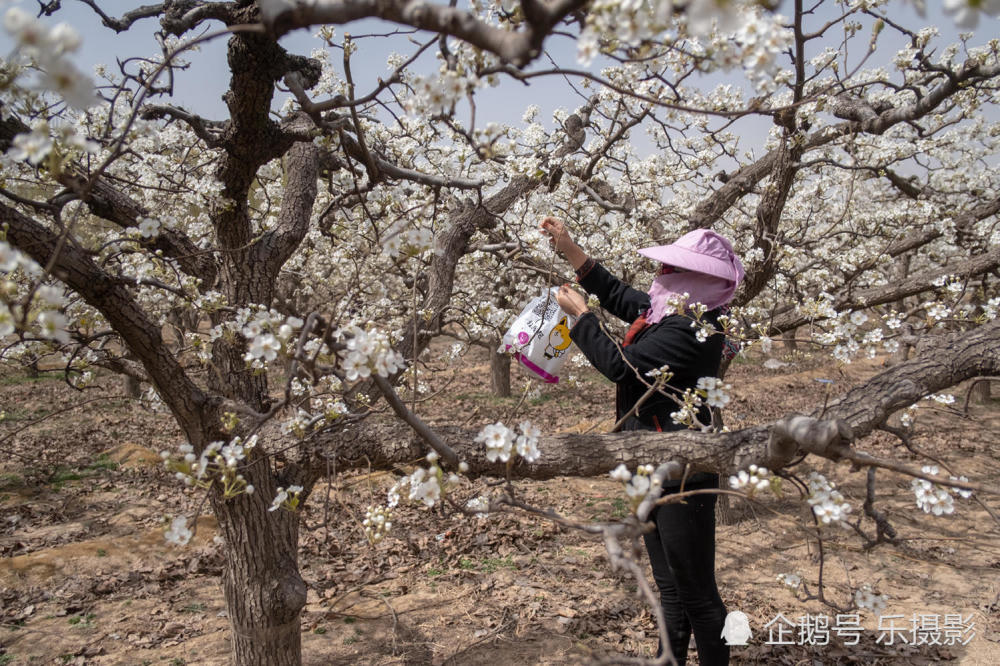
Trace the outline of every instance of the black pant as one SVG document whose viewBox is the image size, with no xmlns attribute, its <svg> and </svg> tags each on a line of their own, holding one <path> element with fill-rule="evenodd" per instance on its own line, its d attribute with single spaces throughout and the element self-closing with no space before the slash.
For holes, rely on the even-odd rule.
<svg viewBox="0 0 1000 666">
<path fill-rule="evenodd" d="M 686 663 L 689 640 L 693 629 L 701 666 L 719 666 L 729 663 L 729 648 L 721 637 L 726 615 L 726 609 L 719 594 L 715 579 L 715 515 L 716 493 L 689 496 L 683 503 L 673 503 L 657 506 L 650 516 L 657 528 L 643 536 L 660 596 L 672 651 L 680 666 Z M 718 488 L 718 476 L 686 484 L 684 489 Z M 664 489 L 664 495 L 675 493 L 679 488 Z"/>
</svg>

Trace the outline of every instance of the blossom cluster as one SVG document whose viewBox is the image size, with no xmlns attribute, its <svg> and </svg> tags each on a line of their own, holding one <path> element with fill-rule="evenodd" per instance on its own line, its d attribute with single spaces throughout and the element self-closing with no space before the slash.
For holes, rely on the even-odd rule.
<svg viewBox="0 0 1000 666">
<path fill-rule="evenodd" d="M 421 502 L 427 507 L 433 507 L 437 502 L 460 482 L 461 478 L 457 473 L 451 473 L 446 477 L 444 472 L 438 464 L 440 457 L 436 452 L 432 451 L 425 456 L 428 463 L 428 468 L 419 467 L 412 473 L 404 477 L 391 487 L 387 494 L 387 504 L 389 509 L 396 507 L 403 497 L 402 493 L 408 489 L 406 493 L 406 499 L 413 502 Z M 462 461 L 459 466 L 459 472 L 464 473 L 468 471 L 468 464 Z"/>
<path fill-rule="evenodd" d="M 913 425 L 917 411 L 919 407 L 919 403 L 913 403 L 903 410 L 900 414 L 900 422 L 903 427 L 910 427 Z M 940 394 L 930 394 L 924 397 L 924 400 L 935 402 L 941 405 L 950 405 L 955 403 L 955 395 L 942 393 Z"/>
<path fill-rule="evenodd" d="M 255 486 L 247 483 L 242 474 L 238 472 L 239 465 L 257 444 L 257 436 L 255 435 L 245 440 L 237 435 L 230 442 L 214 441 L 208 444 L 199 456 L 195 455 L 193 446 L 189 443 L 182 444 L 179 448 L 179 455 L 174 455 L 164 449 L 160 454 L 166 468 L 174 473 L 177 479 L 190 486 L 209 488 L 215 480 L 220 484 L 224 497 L 230 498 L 242 493 L 253 494 Z"/>
<path fill-rule="evenodd" d="M 187 519 L 183 516 L 177 516 L 172 519 L 170 526 L 163 534 L 167 542 L 178 546 L 182 546 L 188 544 L 193 535 L 193 531 L 187 526 Z"/>
<path fill-rule="evenodd" d="M 656 380 L 660 383 L 668 383 L 673 376 L 673 374 L 669 369 L 669 364 L 665 364 L 663 365 L 652 369 L 643 374 L 647 377 Z M 586 359 L 585 355 L 583 358 Z"/>
<path fill-rule="evenodd" d="M 70 56 L 80 48 L 82 42 L 76 30 L 64 22 L 49 28 L 41 21 L 19 7 L 8 8 L 3 20 L 4 27 L 16 43 L 16 50 L 39 70 L 41 75 L 37 85 L 41 89 L 54 91 L 61 95 L 69 105 L 77 109 L 85 110 L 97 101 L 92 80 L 77 69 Z"/>
<path fill-rule="evenodd" d="M 680 396 L 678 409 L 670 414 L 673 423 L 685 425 L 690 428 L 699 428 L 704 429 L 709 427 L 708 424 L 702 424 L 698 418 L 698 413 L 703 402 L 700 396 L 689 388 Z"/>
<path fill-rule="evenodd" d="M 809 492 L 807 500 L 818 520 L 824 524 L 839 524 L 844 527 L 848 527 L 846 520 L 852 508 L 832 482 L 828 481 L 824 476 L 816 472 L 811 472 L 807 480 Z"/>
<path fill-rule="evenodd" d="M 296 511 L 300 503 L 300 494 L 303 490 L 303 487 L 299 485 L 291 485 L 287 487 L 277 487 L 275 496 L 272 501 L 271 505 L 268 509 L 269 512 L 273 512 L 279 509 L 283 509 L 292 512 Z"/>
<path fill-rule="evenodd" d="M 617 466 L 610 474 L 611 478 L 625 483 L 625 491 L 633 511 L 639 506 L 651 489 L 656 487 L 656 480 L 652 476 L 655 469 L 652 464 L 639 465 L 634 475 L 630 472 L 624 463 Z"/>
<path fill-rule="evenodd" d="M 366 537 L 372 545 L 383 539 L 391 529 L 392 525 L 391 519 L 392 515 L 391 508 L 379 505 L 377 506 L 368 506 L 365 517 L 362 523 Z"/>
<path fill-rule="evenodd" d="M 241 332 L 248 341 L 248 349 L 243 359 L 256 369 L 262 369 L 266 362 L 273 361 L 284 348 L 297 329 L 301 328 L 304 323 L 302 319 L 292 316 L 287 318 L 273 310 L 266 311 L 260 310 L 253 318 L 247 321 Z"/>
<path fill-rule="evenodd" d="M 529 463 L 534 463 L 539 459 L 540 455 L 537 445 L 541 430 L 526 420 L 519 424 L 520 434 L 509 428 L 499 421 L 493 424 L 485 426 L 476 437 L 475 441 L 483 443 L 486 448 L 486 457 L 491 462 L 499 461 L 507 463 L 511 461 L 512 453 L 516 453 Z"/>
<path fill-rule="evenodd" d="M 794 591 L 797 591 L 802 585 L 802 580 L 800 575 L 793 573 L 781 573 L 776 576 L 777 580 Z"/>
<path fill-rule="evenodd" d="M 19 273 L 30 281 L 35 282 L 41 278 L 41 268 L 31 259 L 0 238 L 0 329 L 0 338 L 13 333 L 23 318 L 31 332 L 44 339 L 51 340 L 64 344 L 69 343 L 68 319 L 64 313 L 66 298 L 64 291 L 61 287 L 48 284 L 36 284 L 33 293 L 34 298 L 26 304 L 14 302 L 21 296 L 27 297 L 28 291 L 18 289 L 17 283 L 9 278 Z M 28 317 L 24 317 L 24 307 L 28 307 Z"/>
<path fill-rule="evenodd" d="M 723 408 L 730 402 L 731 398 L 725 391 L 731 389 L 731 385 L 724 383 L 721 379 L 714 377 L 702 377 L 697 380 L 696 388 L 699 396 L 703 398 L 706 404 L 711 407 Z"/>
<path fill-rule="evenodd" d="M 479 82 L 474 75 L 466 75 L 453 70 L 443 69 L 437 76 L 425 77 L 413 77 L 412 83 L 415 94 L 406 100 L 405 104 L 408 112 L 414 115 L 436 115 L 447 114 L 453 106 L 470 92 L 479 86 Z"/>
<path fill-rule="evenodd" d="M 868 609 L 872 611 L 877 615 L 881 615 L 887 606 L 888 596 L 874 592 L 870 584 L 866 583 L 856 590 L 854 596 L 854 602 L 860 608 Z"/>
<path fill-rule="evenodd" d="M 395 351 L 391 346 L 389 338 L 385 333 L 377 330 L 365 330 L 355 324 L 337 332 L 339 339 L 346 338 L 345 350 L 341 352 L 343 358 L 342 365 L 347 381 L 353 381 L 370 377 L 373 372 L 381 377 L 387 377 L 406 368 L 406 362 L 402 355 Z"/>
<path fill-rule="evenodd" d="M 781 480 L 778 476 L 773 476 L 767 468 L 751 464 L 747 470 L 741 470 L 735 475 L 730 476 L 729 483 L 731 489 L 738 490 L 746 490 L 747 494 L 751 496 L 757 492 L 770 488 L 776 494 L 780 494 L 780 486 Z"/>
<path fill-rule="evenodd" d="M 15 135 L 7 154 L 12 160 L 28 162 L 31 166 L 38 166 L 58 148 L 58 152 L 67 156 L 97 153 L 100 145 L 86 137 L 85 131 L 75 125 L 63 124 L 53 127 L 48 120 L 41 118 L 33 121 L 31 125 L 31 131 Z"/>
<path fill-rule="evenodd" d="M 946 515 L 954 513 L 954 499 L 952 493 L 956 493 L 964 499 L 971 497 L 972 492 L 968 490 L 956 489 L 931 482 L 924 479 L 912 479 L 911 485 L 916 497 L 916 505 L 926 513 L 932 513 L 936 516 Z M 940 469 L 934 465 L 921 467 L 924 473 L 932 475 L 940 475 Z M 957 477 L 951 476 L 952 481 L 968 481 L 967 477 L 961 476 Z"/>
<path fill-rule="evenodd" d="M 479 495 L 468 500 L 465 505 L 466 511 L 473 513 L 480 519 L 485 519 L 488 515 L 490 505 L 490 501 L 488 497 L 484 495 Z"/>
</svg>

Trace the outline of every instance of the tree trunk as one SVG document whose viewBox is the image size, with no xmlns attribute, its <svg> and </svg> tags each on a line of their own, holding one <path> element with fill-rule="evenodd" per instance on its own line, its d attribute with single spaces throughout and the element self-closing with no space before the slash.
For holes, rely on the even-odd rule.
<svg viewBox="0 0 1000 666">
<path fill-rule="evenodd" d="M 736 498 L 727 494 L 718 494 L 716 508 L 716 524 L 730 526 L 739 524 L 755 515 L 752 504 L 745 500 Z M 724 490 L 729 490 L 729 475 L 720 474 L 719 481 L 719 487 Z"/>
<path fill-rule="evenodd" d="M 785 350 L 790 353 L 795 353 L 798 349 L 796 335 L 797 329 L 790 329 L 782 333 L 781 337 Z"/>
<path fill-rule="evenodd" d="M 497 397 L 511 397 L 511 357 L 507 354 L 495 351 L 501 342 L 498 340 L 490 341 L 491 347 L 489 351 L 490 357 L 490 368 L 491 386 L 492 394 Z"/>
<path fill-rule="evenodd" d="M 900 258 L 895 271 L 895 275 L 897 284 L 904 283 L 910 275 L 910 270 L 912 255 L 907 254 Z M 900 298 L 891 305 L 898 312 L 907 312 L 907 306 L 904 298 Z"/>
<path fill-rule="evenodd" d="M 991 392 L 991 380 L 986 379 L 975 383 L 971 389 L 970 402 L 978 404 L 984 404 L 990 401 L 992 397 Z"/>
<path fill-rule="evenodd" d="M 249 456 L 241 471 L 257 490 L 251 495 L 242 494 L 227 500 L 213 493 L 212 503 L 225 544 L 226 561 L 223 570 L 222 583 L 231 626 L 232 663 L 238 666 L 301 666 L 300 613 L 306 602 L 306 586 L 299 573 L 297 562 L 298 548 L 298 514 L 282 509 L 271 512 L 268 508 L 277 491 L 266 460 L 261 454 Z"/>
<path fill-rule="evenodd" d="M 886 366 L 893 366 L 907 362 L 912 345 L 904 341 L 899 344 L 898 349 L 890 355 L 886 362 Z M 899 330 L 903 335 L 904 338 L 909 338 L 913 336 L 912 326 L 908 323 L 904 323 Z"/>
<path fill-rule="evenodd" d="M 125 375 L 123 381 L 123 389 L 127 396 L 133 399 L 139 399 L 142 393 L 141 382 L 137 379 L 129 375 Z"/>
<path fill-rule="evenodd" d="M 34 379 L 39 377 L 41 372 L 38 363 L 38 357 L 31 353 L 29 361 L 25 365 L 28 377 Z"/>
</svg>

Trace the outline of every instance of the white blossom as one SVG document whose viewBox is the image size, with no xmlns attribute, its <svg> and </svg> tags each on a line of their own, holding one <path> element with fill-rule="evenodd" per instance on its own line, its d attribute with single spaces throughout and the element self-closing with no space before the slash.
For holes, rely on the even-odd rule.
<svg viewBox="0 0 1000 666">
<path fill-rule="evenodd" d="M 533 463 L 537 461 L 540 455 L 537 445 L 541 432 L 538 428 L 532 425 L 529 421 L 525 420 L 519 426 L 521 433 L 517 438 L 515 442 L 515 449 L 518 454 L 524 458 L 526 462 Z"/>
<path fill-rule="evenodd" d="M 857 607 L 871 610 L 877 615 L 882 615 L 887 605 L 888 596 L 884 595 L 878 594 L 873 591 L 870 585 L 865 584 L 855 591 L 854 600 Z"/>
<path fill-rule="evenodd" d="M 13 160 L 25 160 L 36 166 L 46 158 L 53 148 L 53 143 L 48 131 L 47 123 L 34 123 L 31 133 L 22 133 L 15 136 L 8 154 Z"/>
<path fill-rule="evenodd" d="M 806 499 L 818 520 L 824 524 L 839 524 L 846 528 L 846 522 L 848 515 L 852 510 L 850 505 L 836 488 L 834 484 L 817 472 L 811 472 L 807 480 L 810 493 Z"/>
<path fill-rule="evenodd" d="M 620 463 L 610 474 L 612 479 L 627 483 L 631 479 L 632 475 L 624 463 Z"/>
<path fill-rule="evenodd" d="M 41 332 L 45 337 L 53 339 L 65 344 L 70 341 L 70 337 L 69 333 L 66 329 L 68 321 L 65 315 L 58 311 L 54 310 L 45 310 L 38 315 L 38 322 L 41 328 Z"/>
<path fill-rule="evenodd" d="M 943 7 L 945 12 L 952 16 L 958 27 L 973 30 L 978 26 L 981 12 L 994 17 L 1000 15 L 1000 0 L 943 0 Z"/>
<path fill-rule="evenodd" d="M 501 461 L 505 463 L 509 460 L 515 436 L 513 432 L 499 421 L 494 424 L 485 426 L 476 437 L 475 441 L 483 443 L 486 448 L 486 457 L 491 462 Z"/>
<path fill-rule="evenodd" d="M 179 546 L 185 545 L 189 542 L 193 535 L 192 531 L 187 526 L 187 519 L 183 516 L 178 516 L 172 520 L 170 528 L 166 531 L 164 535 L 167 542 Z"/>
<path fill-rule="evenodd" d="M 144 238 L 154 238 L 159 235 L 160 226 L 160 222 L 154 218 L 148 217 L 140 217 L 138 220 L 138 228 L 140 235 Z"/>
<path fill-rule="evenodd" d="M 799 575 L 792 573 L 782 573 L 777 575 L 777 580 L 793 590 L 797 590 L 802 585 L 802 581 Z"/>
<path fill-rule="evenodd" d="M 277 357 L 277 353 L 281 350 L 281 343 L 274 335 L 267 333 L 255 337 L 250 343 L 247 354 L 247 360 L 260 359 L 267 361 L 272 361 Z"/>
<path fill-rule="evenodd" d="M 720 379 L 713 377 L 702 377 L 698 379 L 696 388 L 701 391 L 706 403 L 711 407 L 724 408 L 732 399 L 724 392 L 732 387 L 726 384 Z"/>
</svg>

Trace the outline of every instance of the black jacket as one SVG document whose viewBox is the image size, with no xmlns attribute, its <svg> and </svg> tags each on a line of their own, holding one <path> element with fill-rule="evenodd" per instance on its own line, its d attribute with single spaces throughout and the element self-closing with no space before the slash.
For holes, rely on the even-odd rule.
<svg viewBox="0 0 1000 666">
<path fill-rule="evenodd" d="M 571 337 L 590 362 L 606 377 L 616 384 L 616 421 L 628 412 L 647 391 L 647 387 L 636 375 L 630 364 L 651 384 L 652 380 L 644 374 L 667 363 L 673 375 L 666 390 L 674 389 L 679 397 L 688 388 L 694 389 L 700 377 L 716 377 L 719 369 L 724 341 L 722 334 L 711 335 L 703 342 L 699 341 L 690 316 L 672 315 L 642 329 L 628 346 L 621 348 L 602 331 L 597 315 L 586 312 L 571 330 Z M 627 285 L 611 274 L 599 263 L 590 260 L 578 271 L 578 281 L 588 292 L 597 296 L 603 308 L 630 324 L 650 306 L 649 295 Z M 678 410 L 678 403 L 657 392 L 641 405 L 637 417 L 633 415 L 623 424 L 623 430 L 680 430 L 687 426 L 673 423 L 670 414 Z M 703 319 L 719 329 L 718 321 L 719 309 L 703 314 Z M 704 406 L 698 416 L 703 423 L 710 423 L 710 411 Z"/>
</svg>

